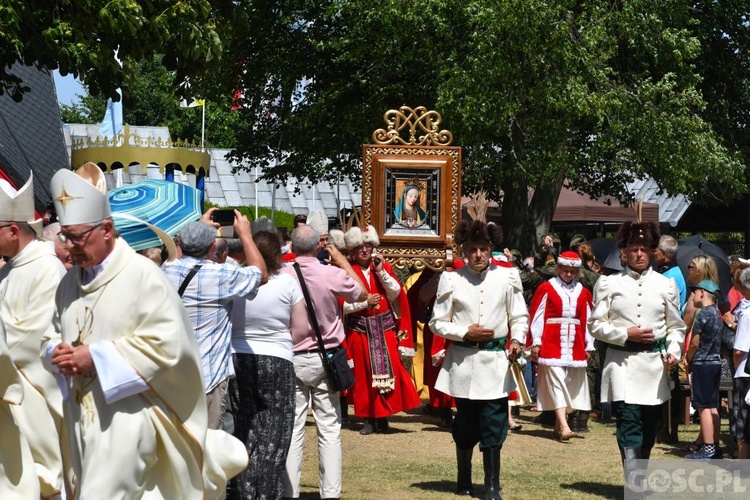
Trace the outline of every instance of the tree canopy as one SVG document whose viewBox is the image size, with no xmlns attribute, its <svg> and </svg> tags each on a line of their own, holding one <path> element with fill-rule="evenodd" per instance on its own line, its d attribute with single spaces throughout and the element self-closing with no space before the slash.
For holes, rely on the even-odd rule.
<svg viewBox="0 0 750 500">
<path fill-rule="evenodd" d="M 279 181 L 292 177 L 333 180 L 361 175 L 361 147 L 381 125 L 385 110 L 422 105 L 440 112 L 457 145 L 464 146 L 464 192 L 482 188 L 501 201 L 507 242 L 526 251 L 537 241 L 536 234 L 547 232 L 562 183 L 589 194 L 627 198 L 626 182 L 651 175 L 667 192 L 717 202 L 733 198 L 746 189 L 744 169 L 747 162 L 747 27 L 741 12 L 747 12 L 745 0 L 740 7 L 680 0 L 579 2 L 551 0 L 488 0 L 408 2 L 397 0 L 338 0 L 257 2 L 239 0 L 248 13 L 245 27 L 227 46 L 217 90 L 228 94 L 239 88 L 243 97 L 235 159 L 268 165 L 264 177 Z M 722 66 L 718 55 L 729 58 L 729 67 Z M 722 83 L 734 93 L 722 92 Z"/>
<path fill-rule="evenodd" d="M 199 75 L 212 67 L 221 53 L 222 43 L 216 28 L 217 19 L 238 16 L 242 11 L 234 11 L 234 3 L 228 0 L 25 0 L 5 3 L 0 8 L 0 95 L 8 91 L 15 101 L 22 99 L 23 93 L 31 90 L 15 76 L 7 72 L 7 67 L 17 63 L 33 65 L 51 70 L 58 69 L 62 75 L 71 74 L 83 81 L 93 95 L 115 96 L 117 88 L 122 87 L 127 74 L 116 59 L 150 59 L 155 53 L 163 55 L 163 64 L 173 72 L 175 89 L 188 78 Z"/>
</svg>

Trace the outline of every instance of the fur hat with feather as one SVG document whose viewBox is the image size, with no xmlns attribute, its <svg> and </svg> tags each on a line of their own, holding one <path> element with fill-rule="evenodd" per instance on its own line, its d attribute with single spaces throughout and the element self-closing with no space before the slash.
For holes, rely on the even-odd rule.
<svg viewBox="0 0 750 500">
<path fill-rule="evenodd" d="M 633 244 L 641 244 L 648 248 L 655 249 L 658 245 L 660 237 L 660 231 L 657 223 L 653 222 L 626 221 L 619 228 L 617 236 L 617 247 L 621 249 Z"/>
<path fill-rule="evenodd" d="M 501 227 L 493 223 L 486 223 L 486 216 L 489 203 L 483 190 L 476 194 L 471 196 L 472 200 L 468 203 L 467 212 L 473 220 L 463 220 L 459 221 L 455 228 L 454 235 L 455 241 L 458 245 L 462 245 L 468 242 L 477 242 L 488 243 L 492 248 L 502 242 L 502 231 Z"/>
<path fill-rule="evenodd" d="M 617 247 L 622 249 L 634 244 L 641 244 L 648 248 L 657 249 L 660 238 L 660 232 L 658 223 L 654 222 L 646 222 L 642 221 L 642 209 L 643 203 L 640 199 L 634 206 L 636 220 L 624 222 L 619 228 L 617 236 Z"/>
</svg>

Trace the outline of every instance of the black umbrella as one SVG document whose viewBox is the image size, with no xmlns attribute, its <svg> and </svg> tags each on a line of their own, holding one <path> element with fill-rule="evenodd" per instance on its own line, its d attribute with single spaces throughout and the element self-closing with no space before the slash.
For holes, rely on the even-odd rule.
<svg viewBox="0 0 750 500">
<path fill-rule="evenodd" d="M 588 241 L 594 254 L 596 262 L 601 266 L 603 266 L 611 252 L 616 246 L 616 238 L 595 238 Z"/>
<path fill-rule="evenodd" d="M 691 284 L 688 279 L 688 268 L 693 258 L 699 255 L 705 255 L 711 257 L 714 261 L 717 267 L 719 278 L 719 284 L 722 296 L 726 296 L 732 286 L 732 280 L 729 262 L 726 254 L 724 250 L 718 246 L 705 240 L 701 235 L 695 235 L 678 241 L 677 263 L 681 270 L 688 286 Z"/>
<path fill-rule="evenodd" d="M 601 266 L 603 269 L 607 269 L 618 272 L 624 269 L 621 258 L 622 250 L 614 246 L 610 251 L 607 257 Z"/>
</svg>

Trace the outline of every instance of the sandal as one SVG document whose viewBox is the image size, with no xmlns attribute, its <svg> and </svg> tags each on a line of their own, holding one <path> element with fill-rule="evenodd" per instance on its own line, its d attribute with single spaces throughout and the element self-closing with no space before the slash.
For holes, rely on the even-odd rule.
<svg viewBox="0 0 750 500">
<path fill-rule="evenodd" d="M 569 429 L 565 430 L 555 430 L 554 433 L 556 439 L 560 442 L 566 442 L 570 440 L 571 438 L 577 436 L 574 432 Z"/>
</svg>

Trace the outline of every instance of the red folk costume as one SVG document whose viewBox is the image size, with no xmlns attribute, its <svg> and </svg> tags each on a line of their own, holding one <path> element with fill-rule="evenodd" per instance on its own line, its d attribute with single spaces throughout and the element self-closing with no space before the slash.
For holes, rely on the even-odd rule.
<svg viewBox="0 0 750 500">
<path fill-rule="evenodd" d="M 389 263 L 384 262 L 381 278 L 371 262 L 368 274 L 356 263 L 352 266 L 366 286 L 369 294 L 380 294 L 380 300 L 376 307 L 369 309 L 365 303 L 345 304 L 344 309 L 347 313 L 346 328 L 348 352 L 354 364 L 355 382 L 347 396 L 353 399 L 355 416 L 367 418 L 381 418 L 417 407 L 421 402 L 408 372 L 401 361 L 400 355 L 413 357 L 414 349 L 411 322 L 407 297 L 402 287 L 392 302 L 387 299 L 387 291 L 382 282 L 389 278 L 401 287 Z"/>
<path fill-rule="evenodd" d="M 450 340 L 433 334 L 429 326 L 429 321 L 426 321 L 423 328 L 423 337 L 425 357 L 423 370 L 424 382 L 429 388 L 429 402 L 432 407 L 437 408 L 450 408 L 455 407 L 455 401 L 453 397 L 436 389 L 434 387 L 441 369 Z M 431 315 L 432 308 L 436 297 L 434 290 L 431 290 L 431 295 L 428 307 Z M 461 259 L 454 261 L 454 268 L 459 270 L 464 264 Z"/>
<path fill-rule="evenodd" d="M 587 335 L 586 324 L 592 303 L 592 293 L 577 281 L 573 281 L 570 286 L 566 286 L 562 280 L 556 277 L 540 285 L 535 292 L 530 309 L 531 323 L 527 346 L 541 345 L 538 364 L 553 366 L 587 367 L 586 350 L 593 350 L 593 338 Z"/>
<path fill-rule="evenodd" d="M 539 346 L 538 361 L 539 366 L 537 406 L 544 411 L 565 408 L 569 411 L 576 409 L 589 411 L 590 407 L 588 382 L 586 377 L 587 351 L 593 350 L 593 337 L 588 333 L 587 322 L 592 306 L 592 293 L 576 280 L 566 283 L 558 275 L 538 287 L 533 297 L 530 309 L 531 318 L 527 346 Z M 573 252 L 564 252 L 558 259 L 558 265 L 579 268 L 581 264 L 580 258 Z"/>
</svg>

